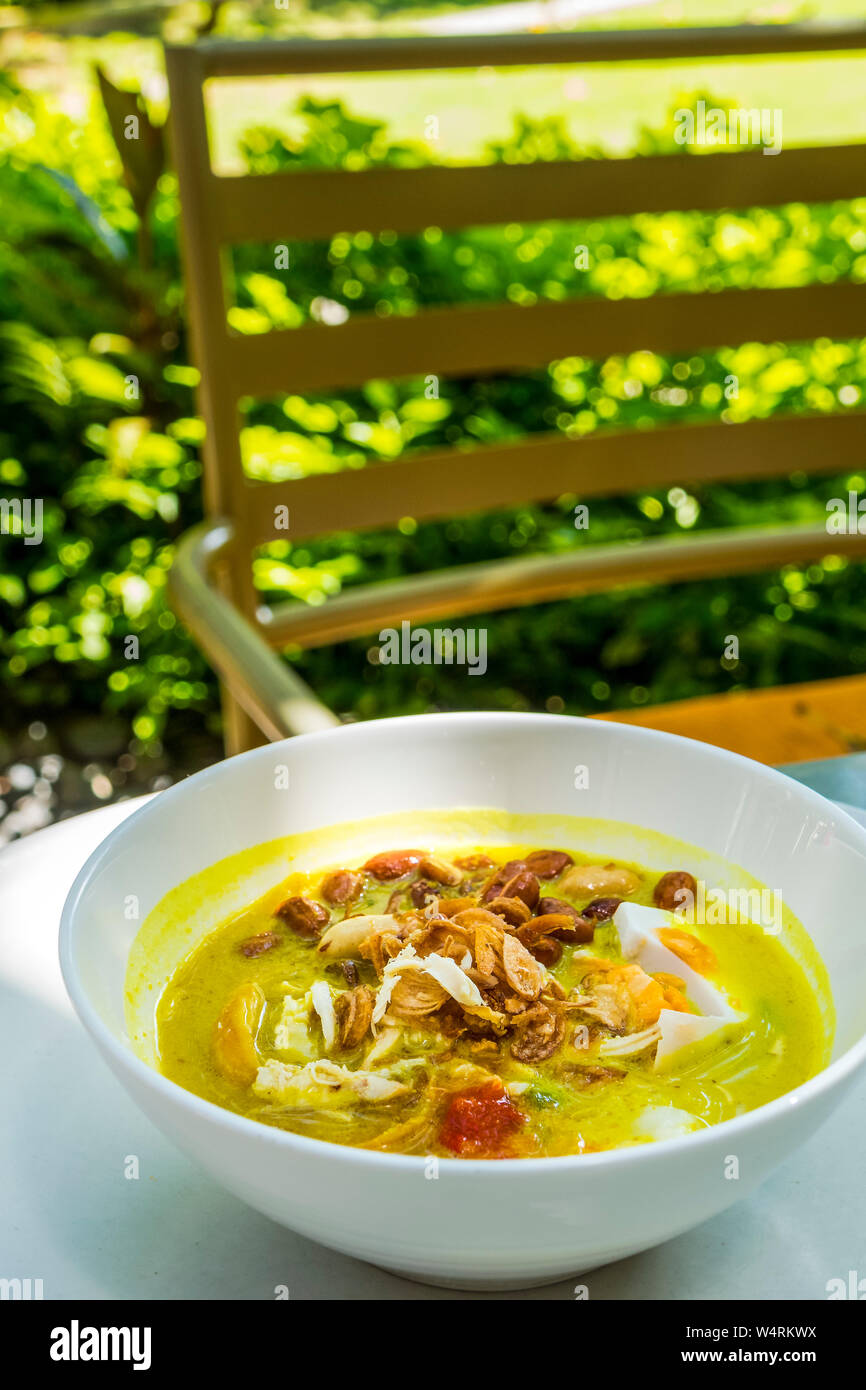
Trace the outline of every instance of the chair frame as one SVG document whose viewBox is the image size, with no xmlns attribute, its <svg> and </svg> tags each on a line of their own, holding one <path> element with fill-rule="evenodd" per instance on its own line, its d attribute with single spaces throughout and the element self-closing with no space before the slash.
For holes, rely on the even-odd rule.
<svg viewBox="0 0 866 1390">
<path fill-rule="evenodd" d="M 351 589 L 315 608 L 295 602 L 267 608 L 255 594 L 250 560 L 253 547 L 283 535 L 274 528 L 275 509 L 289 506 L 292 540 L 338 530 L 390 526 L 407 516 L 428 519 L 571 494 L 583 499 L 679 484 L 838 471 L 838 460 L 864 451 L 866 412 L 631 430 L 574 440 L 553 432 L 479 449 L 432 450 L 367 468 L 279 483 L 250 482 L 241 467 L 239 402 L 243 397 L 358 385 L 375 369 L 376 377 L 465 375 L 535 368 L 572 353 L 591 358 L 643 348 L 666 354 L 738 343 L 860 337 L 866 320 L 866 287 L 846 282 L 790 288 L 663 294 L 640 300 L 575 299 L 524 306 L 504 304 L 428 309 L 404 319 L 359 315 L 338 328 L 317 324 L 255 336 L 232 334 L 227 322 L 224 247 L 239 242 L 323 238 L 342 232 L 458 227 L 520 221 L 851 199 L 866 193 L 866 155 L 862 143 L 791 149 L 769 160 L 759 151 L 614 159 L 336 172 L 303 171 L 261 176 L 219 176 L 211 168 L 204 89 L 212 78 L 535 65 L 856 50 L 866 52 L 866 25 L 820 24 L 695 30 L 251 43 L 208 42 L 166 50 L 174 154 L 182 206 L 182 240 L 194 361 L 202 373 L 198 399 L 205 422 L 205 523 L 183 537 L 170 580 L 175 603 L 223 681 L 228 751 L 338 722 L 275 650 L 341 641 L 405 619 L 427 621 L 624 585 L 754 571 L 837 553 L 866 554 L 866 535 L 828 536 L 824 526 L 756 527 L 479 564 Z"/>
</svg>

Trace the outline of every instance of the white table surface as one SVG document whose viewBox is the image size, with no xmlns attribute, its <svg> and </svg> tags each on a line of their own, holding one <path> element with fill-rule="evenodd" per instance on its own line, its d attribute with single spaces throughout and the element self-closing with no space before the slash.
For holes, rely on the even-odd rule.
<svg viewBox="0 0 866 1390">
<path fill-rule="evenodd" d="M 56 937 L 62 902 L 82 862 L 110 830 L 141 803 L 137 800 L 106 807 L 39 832 L 0 851 L 0 1206 L 0 1277 L 42 1279 L 45 1299 L 272 1299 L 275 1285 L 287 1285 L 292 1299 L 444 1299 L 472 1297 L 414 1284 L 296 1236 L 242 1205 L 176 1151 L 135 1107 L 106 1068 L 75 1017 L 58 971 Z M 856 1269 L 866 1277 L 866 1203 L 863 1156 L 866 1145 L 866 1088 L 864 1081 L 813 1139 L 777 1170 L 758 1192 L 720 1216 L 663 1246 L 594 1271 L 585 1278 L 591 1299 L 824 1299 L 827 1281 Z M 524 1292 L 473 1297 L 502 1299 L 572 1299 L 574 1280 Z M 139 1157 L 139 1181 L 124 1178 L 124 1161 L 129 1154 Z"/>
</svg>

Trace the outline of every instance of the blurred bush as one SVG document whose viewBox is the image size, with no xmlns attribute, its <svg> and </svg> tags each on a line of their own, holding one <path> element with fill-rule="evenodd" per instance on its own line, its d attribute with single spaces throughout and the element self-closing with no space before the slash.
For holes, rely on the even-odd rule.
<svg viewBox="0 0 866 1390">
<path fill-rule="evenodd" d="M 176 538 L 200 516 L 200 424 L 184 337 L 174 174 L 163 171 L 161 130 L 142 103 L 102 78 L 75 119 L 7 76 L 0 80 L 0 196 L 7 211 L 0 260 L 0 495 L 45 498 L 45 540 L 39 547 L 0 537 L 0 685 L 7 723 L 70 707 L 123 714 L 142 747 L 154 746 L 179 710 L 216 727 L 216 683 L 166 604 L 165 582 Z M 375 665 L 365 643 L 290 655 L 334 708 L 363 717 L 449 706 L 597 710 L 731 688 L 848 673 L 866 667 L 866 580 L 863 569 L 830 557 L 824 564 L 759 576 L 588 598 L 470 620 L 489 629 L 490 669 L 482 680 L 445 667 L 424 671 Z M 274 247 L 245 246 L 235 251 L 232 326 L 250 334 L 317 320 L 339 323 L 353 313 L 406 314 L 425 304 L 506 299 L 519 304 L 582 295 L 643 297 L 657 292 L 866 278 L 865 200 L 819 207 L 793 206 L 714 215 L 691 213 L 444 232 L 434 227 L 413 238 L 362 233 L 292 246 L 289 270 L 275 270 Z M 750 344 L 674 360 L 643 351 L 597 363 L 573 356 L 527 376 L 444 382 L 432 399 L 425 381 L 370 382 L 357 391 L 249 402 L 241 446 L 249 475 L 277 480 L 368 464 L 422 447 L 479 444 L 552 428 L 578 438 L 598 430 L 723 417 L 732 423 L 781 411 L 829 412 L 858 406 L 866 380 L 866 343 Z M 317 603 L 350 584 L 506 554 L 559 550 L 586 543 L 568 499 L 424 526 L 407 517 L 396 531 L 274 543 L 257 554 L 254 574 L 264 597 Z M 865 485 L 858 460 L 839 460 L 839 476 L 665 492 L 592 503 L 591 543 L 688 529 L 824 516 L 824 499 Z M 340 103 L 306 99 L 292 112 L 291 131 L 261 128 L 245 132 L 241 151 L 250 170 L 423 164 L 432 158 L 424 144 L 393 142 L 382 123 L 350 114 Z M 511 138 L 487 149 L 491 161 L 584 157 L 559 121 L 516 118 Z M 147 139 L 124 168 L 112 136 L 131 113 L 141 116 Z M 671 148 L 671 123 L 640 134 L 641 154 Z M 740 663 L 720 657 L 728 633 L 740 636 Z M 725 383 L 733 374 L 740 382 L 736 399 L 726 399 Z M 578 247 L 586 248 L 587 270 L 574 270 Z"/>
</svg>

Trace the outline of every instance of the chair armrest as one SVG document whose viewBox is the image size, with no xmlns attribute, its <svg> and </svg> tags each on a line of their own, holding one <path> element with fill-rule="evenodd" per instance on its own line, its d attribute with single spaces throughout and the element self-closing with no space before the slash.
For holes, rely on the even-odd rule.
<svg viewBox="0 0 866 1390">
<path fill-rule="evenodd" d="M 211 582 L 216 563 L 227 558 L 234 534 L 230 522 L 216 519 L 193 528 L 182 536 L 169 577 L 169 588 L 178 611 L 207 658 L 240 705 L 271 740 L 339 725 L 337 717 L 318 699 L 304 681 L 277 655 L 240 611 Z"/>
</svg>

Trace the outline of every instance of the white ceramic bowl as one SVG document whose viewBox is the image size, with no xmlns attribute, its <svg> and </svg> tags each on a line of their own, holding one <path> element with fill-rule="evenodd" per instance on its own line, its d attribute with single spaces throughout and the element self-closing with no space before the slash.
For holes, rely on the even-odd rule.
<svg viewBox="0 0 866 1390">
<path fill-rule="evenodd" d="M 65 905 L 61 929 L 61 964 L 72 1003 L 112 1070 L 152 1120 L 216 1180 L 263 1214 L 321 1243 L 416 1278 L 461 1287 L 520 1287 L 578 1273 L 661 1242 L 716 1214 L 749 1192 L 833 1110 L 866 1058 L 866 963 L 861 912 L 866 893 L 866 832 L 840 809 L 781 774 L 725 751 L 638 727 L 552 716 L 454 713 L 352 725 L 264 747 L 207 769 L 155 798 L 109 835 L 81 871 Z M 660 870 L 672 867 L 669 851 L 656 850 L 633 827 L 650 827 L 705 851 L 683 867 L 724 875 L 727 860 L 776 889 L 805 925 L 828 970 L 838 1020 L 832 1060 L 820 1074 L 780 1099 L 718 1126 L 653 1144 L 579 1157 L 491 1162 L 443 1160 L 434 1179 L 425 1158 L 375 1153 L 318 1142 L 242 1118 L 182 1090 L 135 1054 L 124 1021 L 124 979 L 130 946 L 142 919 L 171 888 L 219 860 L 278 836 L 403 811 L 403 841 L 417 839 L 412 812 L 455 807 L 498 807 L 517 812 L 606 818 L 621 823 L 601 837 L 610 857 L 631 857 Z M 220 906 L 248 901 L 287 872 L 285 857 L 262 870 L 266 882 L 236 884 Z M 730 1155 L 738 1158 L 739 1180 L 730 1181 Z M 211 916 L 197 918 L 193 935 L 203 934 Z M 189 949 L 189 938 L 176 946 L 176 960 Z M 129 902 L 137 903 L 140 918 L 130 920 Z"/>
</svg>

